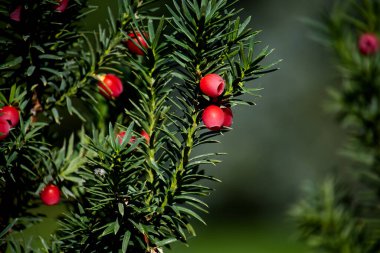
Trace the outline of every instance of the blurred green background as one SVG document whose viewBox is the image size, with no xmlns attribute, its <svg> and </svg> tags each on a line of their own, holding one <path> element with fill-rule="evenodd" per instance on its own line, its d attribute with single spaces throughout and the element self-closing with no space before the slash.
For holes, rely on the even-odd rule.
<svg viewBox="0 0 380 253">
<path fill-rule="evenodd" d="M 217 189 L 207 201 L 210 205 L 210 214 L 204 217 L 208 223 L 207 227 L 197 224 L 198 236 L 189 240 L 190 247 L 178 244 L 173 247 L 172 253 L 299 253 L 308 252 L 306 248 L 295 240 L 295 228 L 285 213 L 300 196 L 300 190 L 302 183 L 308 180 L 317 181 L 321 179 L 340 162 L 338 150 L 342 143 L 343 137 L 331 116 L 323 108 L 323 103 L 328 100 L 326 89 L 335 83 L 333 63 L 327 50 L 310 39 L 311 30 L 300 20 L 305 17 L 317 19 L 321 12 L 331 4 L 329 0 L 248 0 L 239 2 L 243 17 L 253 16 L 252 28 L 263 31 L 258 38 L 263 41 L 260 47 L 267 45 L 277 50 L 270 56 L 272 61 L 284 59 L 279 65 L 280 70 L 250 84 L 252 86 L 266 88 L 261 92 L 262 98 L 256 99 L 257 104 L 254 108 L 242 107 L 235 109 L 233 131 L 222 137 L 222 144 L 205 147 L 200 152 L 212 150 L 229 153 L 223 158 L 223 163 L 216 167 L 207 168 L 210 172 L 220 178 L 224 183 L 212 185 Z M 88 25 L 91 26 L 100 20 L 101 13 L 107 14 L 105 6 L 110 1 L 92 0 L 94 4 L 102 7 L 88 19 Z M 47 223 L 33 227 L 30 231 L 36 234 L 46 229 L 49 222 L 54 228 L 53 218 L 47 218 Z M 52 207 L 51 217 L 61 212 L 59 207 Z"/>
<path fill-rule="evenodd" d="M 181 245 L 176 246 L 172 252 L 179 253 L 301 253 L 308 252 L 307 248 L 297 242 L 295 226 L 286 215 L 289 209 L 301 196 L 301 186 L 306 181 L 317 181 L 322 179 L 341 162 L 338 151 L 342 144 L 343 137 L 332 116 L 327 113 L 323 105 L 328 99 L 326 88 L 339 82 L 335 76 L 333 62 L 328 50 L 311 40 L 312 31 L 301 19 L 306 18 L 318 19 L 323 11 L 331 4 L 331 0 L 252 0 L 240 2 L 239 7 L 244 8 L 242 16 L 252 16 L 252 28 L 263 31 L 259 36 L 263 46 L 268 45 L 275 49 L 271 60 L 284 59 L 279 65 L 280 70 L 249 85 L 263 87 L 262 98 L 256 99 L 257 107 L 239 107 L 234 112 L 234 130 L 222 138 L 222 144 L 211 148 L 228 153 L 219 166 L 210 168 L 213 173 L 222 179 L 223 183 L 215 186 L 216 190 L 209 200 L 211 208 L 207 227 L 199 226 L 199 236 L 191 240 L 189 249 Z"/>
</svg>

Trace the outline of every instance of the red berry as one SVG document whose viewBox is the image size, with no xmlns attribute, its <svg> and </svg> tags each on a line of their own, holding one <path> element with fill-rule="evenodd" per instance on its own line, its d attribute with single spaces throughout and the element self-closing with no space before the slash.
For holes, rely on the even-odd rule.
<svg viewBox="0 0 380 253">
<path fill-rule="evenodd" d="M 99 91 L 104 97 L 109 99 L 118 97 L 123 91 L 123 85 L 120 79 L 116 76 L 112 74 L 107 74 L 105 75 L 100 75 L 98 76 L 100 80 L 98 83 L 98 87 Z"/>
<path fill-rule="evenodd" d="M 117 137 L 120 145 L 122 144 L 124 137 L 126 133 L 125 131 L 122 131 L 118 133 L 116 137 Z M 136 141 L 136 137 L 132 136 L 129 141 L 130 144 L 132 144 Z"/>
<path fill-rule="evenodd" d="M 52 184 L 49 184 L 45 186 L 45 188 L 41 191 L 40 196 L 40 197 L 42 201 L 45 205 L 54 205 L 60 202 L 60 191 L 58 187 Z"/>
<path fill-rule="evenodd" d="M 223 126 L 226 127 L 231 127 L 233 122 L 233 114 L 231 108 L 227 107 L 229 108 L 222 108 L 222 109 L 224 113 L 224 119 Z"/>
<path fill-rule="evenodd" d="M 219 96 L 223 93 L 225 86 L 225 82 L 223 78 L 217 74 L 208 74 L 201 79 L 200 84 L 200 88 L 202 92 L 206 95 L 210 97 L 215 98 Z"/>
<path fill-rule="evenodd" d="M 56 5 L 55 10 L 59 12 L 64 12 L 66 9 L 68 5 L 69 1 L 70 0 L 58 0 L 56 1 L 60 4 Z"/>
<path fill-rule="evenodd" d="M 146 131 L 144 130 L 142 130 L 140 134 L 142 135 L 140 136 L 143 136 L 145 138 L 147 143 L 151 142 L 150 141 L 150 137 Z"/>
<path fill-rule="evenodd" d="M 129 33 L 128 36 L 132 39 L 128 39 L 123 43 L 125 43 L 130 52 L 139 55 L 143 55 L 145 54 L 143 50 L 140 48 L 148 48 L 148 47 L 147 43 L 143 37 L 140 33 L 136 33 L 136 35 L 133 33 Z M 139 45 L 140 47 L 136 46 Z"/>
<path fill-rule="evenodd" d="M 220 129 L 223 125 L 224 121 L 224 114 L 223 110 L 219 107 L 214 105 L 207 106 L 204 110 L 202 117 L 202 119 L 206 127 L 211 130 L 215 131 L 220 130 Z"/>
<path fill-rule="evenodd" d="M 0 141 L 6 138 L 9 134 L 10 128 L 11 128 L 8 122 L 8 121 L 5 120 L 0 118 Z"/>
<path fill-rule="evenodd" d="M 10 122 L 10 127 L 14 127 L 18 124 L 19 120 L 19 112 L 15 107 L 8 105 L 10 106 L 4 106 L 4 107 L 0 109 L 0 119 L 2 119 Z"/>
<path fill-rule="evenodd" d="M 121 143 L 122 145 L 123 139 L 126 133 L 125 131 L 118 132 L 117 137 L 120 145 Z M 150 140 L 150 137 L 146 131 L 142 130 L 140 134 L 141 134 L 141 136 L 145 138 L 148 144 Z M 136 141 L 136 137 L 132 136 L 130 140 L 129 141 L 130 144 L 132 144 Z"/>
<path fill-rule="evenodd" d="M 118 133 L 116 137 L 117 137 L 119 144 L 121 145 L 123 141 L 123 139 L 126 133 L 125 131 L 122 131 Z"/>
<path fill-rule="evenodd" d="M 21 18 L 21 14 L 22 6 L 20 5 L 18 5 L 13 12 L 10 13 L 10 19 L 11 19 L 17 22 L 20 22 Z"/>
<path fill-rule="evenodd" d="M 358 43 L 359 50 L 362 55 L 372 55 L 376 53 L 378 51 L 379 47 L 379 43 L 378 39 L 376 35 L 372 33 L 365 33 L 360 36 Z"/>
</svg>

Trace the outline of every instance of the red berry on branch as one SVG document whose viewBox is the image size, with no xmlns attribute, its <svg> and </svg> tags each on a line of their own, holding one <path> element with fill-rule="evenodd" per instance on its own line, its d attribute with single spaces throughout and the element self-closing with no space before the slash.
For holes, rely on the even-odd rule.
<svg viewBox="0 0 380 253">
<path fill-rule="evenodd" d="M 4 120 L 0 118 L 0 141 L 6 138 L 9 134 L 10 128 L 11 128 L 8 122 L 9 121 Z"/>
<path fill-rule="evenodd" d="M 134 136 L 132 136 L 129 141 L 129 144 L 131 144 L 135 143 L 136 139 L 136 137 Z"/>
<path fill-rule="evenodd" d="M 124 137 L 126 133 L 125 131 L 122 131 L 117 134 L 117 138 L 119 142 L 119 144 L 122 144 L 123 140 Z M 140 132 L 141 136 L 145 138 L 147 143 L 149 143 L 150 139 L 150 137 L 146 131 L 143 130 Z M 133 135 L 129 141 L 130 144 L 132 144 L 136 141 L 136 137 L 134 136 Z"/>
<path fill-rule="evenodd" d="M 100 75 L 98 76 L 100 80 L 98 83 L 98 87 L 99 91 L 104 97 L 109 99 L 116 98 L 123 92 L 123 85 L 120 79 L 116 76 L 112 74 L 107 74 L 105 75 Z"/>
<path fill-rule="evenodd" d="M 123 139 L 126 133 L 125 131 L 122 131 L 118 133 L 116 137 L 117 137 L 119 144 L 121 145 L 123 141 Z"/>
<path fill-rule="evenodd" d="M 21 18 L 21 14 L 22 6 L 20 5 L 16 7 L 14 11 L 10 13 L 10 19 L 11 19 L 17 22 L 20 22 Z"/>
<path fill-rule="evenodd" d="M 125 131 L 122 131 L 118 133 L 117 136 L 116 136 L 120 145 L 122 144 L 124 137 L 126 133 Z M 129 141 L 130 144 L 132 144 L 136 141 L 136 137 L 132 136 Z"/>
<path fill-rule="evenodd" d="M 144 38 L 140 33 L 136 33 L 136 36 L 134 33 L 130 33 L 127 35 L 131 38 L 129 39 L 128 39 L 124 42 L 130 52 L 139 55 L 143 55 L 145 54 L 143 50 L 140 48 L 144 48 L 147 49 L 148 47 L 147 43 Z M 136 46 L 139 45 L 140 47 Z"/>
<path fill-rule="evenodd" d="M 233 114 L 231 108 L 227 107 L 228 108 L 222 108 L 222 109 L 224 113 L 224 119 L 223 126 L 226 127 L 231 127 L 233 122 Z"/>
<path fill-rule="evenodd" d="M 57 6 L 56 4 L 55 10 L 59 12 L 64 12 L 67 8 L 69 1 L 70 0 L 57 0 L 58 4 Z"/>
<path fill-rule="evenodd" d="M 376 35 L 377 34 L 369 33 L 365 33 L 360 36 L 358 43 L 359 50 L 362 55 L 372 55 L 376 53 L 379 49 L 379 41 Z"/>
<path fill-rule="evenodd" d="M 15 107 L 8 105 L 10 106 L 4 106 L 4 107 L 0 109 L 0 119 L 2 119 L 10 122 L 10 127 L 14 127 L 18 124 L 19 120 L 19 112 Z"/>
<path fill-rule="evenodd" d="M 220 129 L 223 125 L 224 121 L 224 114 L 223 110 L 219 107 L 214 105 L 210 105 L 204 109 L 204 111 L 202 115 L 202 119 L 206 127 L 211 130 L 215 131 L 220 130 Z"/>
<path fill-rule="evenodd" d="M 45 186 L 45 187 L 40 193 L 40 197 L 43 203 L 48 206 L 58 204 L 60 200 L 60 191 L 58 187 L 52 184 L 49 184 Z"/>
<path fill-rule="evenodd" d="M 146 131 L 144 130 L 142 130 L 140 134 L 142 135 L 140 136 L 143 136 L 145 138 L 147 143 L 151 142 L 150 141 L 150 137 Z"/>
<path fill-rule="evenodd" d="M 223 93 L 225 86 L 225 82 L 223 78 L 217 74 L 208 74 L 202 78 L 200 82 L 200 88 L 202 92 L 206 95 L 210 97 L 215 98 L 219 96 Z"/>
</svg>

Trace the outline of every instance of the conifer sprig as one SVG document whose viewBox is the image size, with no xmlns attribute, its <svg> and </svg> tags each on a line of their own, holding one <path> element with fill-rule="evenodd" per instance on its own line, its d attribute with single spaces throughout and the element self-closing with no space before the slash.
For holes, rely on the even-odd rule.
<svg viewBox="0 0 380 253">
<path fill-rule="evenodd" d="M 378 40 L 380 25 L 380 20 L 377 14 L 380 10 L 380 1 L 336 1 L 331 11 L 323 16 L 323 23 L 309 21 L 318 32 L 316 38 L 332 50 L 341 80 L 341 84 L 330 88 L 331 101 L 328 107 L 334 112 L 341 127 L 347 133 L 348 139 L 342 153 L 352 160 L 352 168 L 350 168 L 349 179 L 345 179 L 337 183 L 332 180 L 327 181 L 320 187 L 315 187 L 312 195 L 317 197 L 312 201 L 310 192 L 301 203 L 296 206 L 293 214 L 300 229 L 301 235 L 312 247 L 323 252 L 378 252 L 380 248 L 379 242 L 380 236 L 378 227 L 380 211 L 378 207 L 379 197 L 380 139 L 379 94 L 380 84 L 378 76 L 380 69 L 378 47 Z M 373 39 L 373 49 L 369 50 L 369 41 L 362 43 L 366 36 Z M 343 192 L 344 188 L 353 190 Z M 318 211 L 320 215 L 313 216 Z M 329 215 L 327 220 L 324 215 Z M 327 206 L 327 202 L 332 204 Z"/>
<path fill-rule="evenodd" d="M 168 7 L 169 17 L 155 17 L 154 8 L 149 8 L 155 1 L 120 0 L 118 15 L 110 11 L 106 25 L 93 32 L 81 32 L 75 23 L 65 26 L 58 26 L 59 36 L 50 44 L 49 53 L 39 65 L 27 61 L 27 57 L 9 54 L 5 62 L 0 64 L 0 70 L 12 76 L 19 69 L 36 78 L 34 84 L 26 79 L 11 80 L 26 90 L 26 100 L 13 103 L 21 109 L 31 110 L 31 114 L 23 112 L 23 118 L 30 117 L 30 128 L 40 135 L 35 143 L 46 145 L 49 149 L 35 152 L 39 174 L 34 183 L 34 198 L 48 184 L 53 183 L 59 186 L 69 210 L 59 221 L 59 229 L 49 242 L 42 240 L 44 250 L 54 252 L 66 251 L 85 252 L 141 252 L 158 253 L 176 241 L 187 242 L 188 235 L 196 235 L 192 225 L 194 219 L 204 223 L 200 213 L 207 212 L 208 207 L 202 198 L 210 194 L 211 189 L 201 183 L 205 180 L 220 181 L 207 173 L 203 165 L 215 165 L 220 162 L 216 157 L 224 153 L 211 153 L 194 156 L 193 151 L 200 145 L 220 142 L 213 138 L 232 129 L 227 127 L 214 131 L 207 130 L 202 124 L 201 116 L 206 106 L 213 104 L 227 108 L 240 104 L 254 104 L 237 97 L 246 93 L 256 94 L 257 88 L 248 88 L 245 83 L 274 70 L 273 65 L 266 66 L 261 63 L 270 52 L 266 49 L 256 53 L 256 38 L 257 32 L 248 27 L 250 18 L 241 23 L 233 4 L 225 0 L 189 0 L 173 1 Z M 66 114 L 75 115 L 81 119 L 82 129 L 81 134 L 71 134 L 67 140 L 41 128 L 36 120 L 59 124 Z M 200 81 L 206 74 L 217 73 L 226 80 L 226 92 L 214 100 L 202 94 L 199 87 Z M 5 237 L 10 248 L 17 252 L 32 250 L 30 243 L 17 241 L 9 232 L 19 224 L 11 223 L 19 218 L 17 214 L 3 222 L 0 235 Z M 124 90 L 118 98 L 98 95 L 98 86 L 105 83 L 100 75 L 113 73 Z M 68 12 L 55 13 L 68 23 L 69 19 L 79 20 L 92 10 L 85 1 L 76 1 L 68 6 Z M 44 9 L 51 1 L 41 0 L 42 5 L 34 11 L 49 11 Z M 10 148 L 12 144 L 0 141 L 0 148 Z M 0 98 L 12 96 L 12 90 L 6 90 Z M 91 116 L 86 115 L 84 108 L 97 113 Z M 5 77 L 0 80 L 4 83 L 10 80 Z M 0 172 L 6 175 L 7 171 L 1 168 Z M 18 155 L 11 159 L 22 159 Z M 92 127 L 92 134 L 87 134 Z"/>
</svg>

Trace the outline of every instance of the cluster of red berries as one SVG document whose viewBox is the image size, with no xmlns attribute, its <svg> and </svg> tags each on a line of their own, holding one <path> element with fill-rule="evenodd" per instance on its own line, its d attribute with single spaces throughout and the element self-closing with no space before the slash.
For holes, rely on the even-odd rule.
<svg viewBox="0 0 380 253">
<path fill-rule="evenodd" d="M 14 20 L 12 21 L 20 22 L 21 18 L 21 13 L 23 9 L 24 8 L 20 5 L 18 5 L 10 14 L 10 19 Z M 56 5 L 55 5 L 54 9 L 58 12 L 64 12 L 67 8 L 69 1 L 70 0 L 57 0 L 58 4 Z"/>
<path fill-rule="evenodd" d="M 123 91 L 123 84 L 120 79 L 116 76 L 112 74 L 107 74 L 105 75 L 99 75 L 98 77 L 100 80 L 98 84 L 98 88 L 101 95 L 102 94 L 105 98 L 110 99 L 114 99 L 118 97 Z M 117 134 L 117 137 L 120 145 L 122 143 L 125 135 L 125 131 L 122 131 Z M 140 133 L 146 140 L 148 144 L 150 140 L 148 133 L 143 130 Z M 132 137 L 129 141 L 129 143 L 134 143 L 136 139 L 136 137 Z"/>
<path fill-rule="evenodd" d="M 227 107 L 222 107 L 215 105 L 210 105 L 205 108 L 203 112 L 202 117 L 203 122 L 207 128 L 214 131 L 218 131 L 223 127 L 231 127 L 232 123 L 233 116 L 231 108 Z M 223 78 L 217 74 L 208 74 L 201 79 L 200 84 L 200 89 L 202 93 L 212 98 L 216 98 L 220 96 L 224 92 L 225 86 L 225 82 Z"/>
<path fill-rule="evenodd" d="M 123 91 L 123 85 L 121 80 L 116 75 L 112 74 L 106 74 L 102 75 L 98 75 L 99 80 L 98 85 L 98 89 L 101 95 L 108 99 L 114 99 L 121 95 Z M 137 55 L 144 55 L 144 51 L 140 47 L 144 48 L 148 48 L 148 45 L 143 36 L 139 33 L 134 33 L 132 32 L 127 35 L 131 38 L 124 41 L 123 42 L 130 52 Z M 118 140 L 119 144 L 122 144 L 124 137 L 126 133 L 125 131 L 121 131 L 116 136 Z M 150 137 L 146 131 L 142 130 L 139 134 L 145 138 L 147 143 L 151 142 L 150 141 Z M 136 138 L 135 136 L 132 136 L 129 142 L 131 144 L 135 142 Z M 137 45 L 141 46 L 139 47 Z"/>
<path fill-rule="evenodd" d="M 20 117 L 19 114 L 19 110 L 11 105 L 3 106 L 0 110 L 0 141 L 6 138 L 9 134 L 10 129 L 16 126 L 19 122 Z M 58 203 L 60 199 L 60 192 L 58 187 L 54 185 L 49 184 L 41 191 L 40 196 L 42 201 L 47 205 L 53 205 Z"/>
<path fill-rule="evenodd" d="M 122 82 L 118 76 L 111 74 L 104 74 L 102 75 L 98 75 L 99 82 L 98 83 L 98 90 L 105 98 L 110 99 L 114 99 L 118 97 L 123 91 L 123 86 Z M 123 42 L 127 47 L 130 52 L 137 55 L 144 55 L 144 51 L 135 44 L 137 44 L 144 48 L 148 48 L 148 45 L 143 36 L 139 33 L 129 33 L 128 35 L 131 39 L 126 40 Z"/>
<path fill-rule="evenodd" d="M 2 107 L 0 110 L 0 141 L 4 139 L 9 135 L 10 129 L 14 127 L 18 124 L 19 120 L 19 110 L 14 107 L 10 105 L 9 105 Z"/>
<path fill-rule="evenodd" d="M 6 138 L 9 134 L 10 129 L 16 126 L 19 122 L 19 110 L 11 105 L 3 106 L 0 110 L 0 140 L 2 140 Z M 60 192 L 58 187 L 54 185 L 49 184 L 41 191 L 40 196 L 42 201 L 47 205 L 53 205 L 58 203 L 60 199 Z"/>
<path fill-rule="evenodd" d="M 118 133 L 116 137 L 117 137 L 119 144 L 122 144 L 124 139 L 124 137 L 126 133 L 125 131 L 122 131 Z M 145 138 L 146 142 L 149 143 L 150 141 L 150 137 L 148 133 L 144 130 L 141 130 L 140 135 Z M 136 141 L 136 137 L 134 136 L 132 136 L 129 141 L 130 144 L 132 144 Z"/>
<path fill-rule="evenodd" d="M 363 33 L 359 38 L 358 42 L 358 46 L 359 50 L 362 55 L 373 55 L 378 52 L 380 45 L 379 41 L 375 33 Z"/>
</svg>

